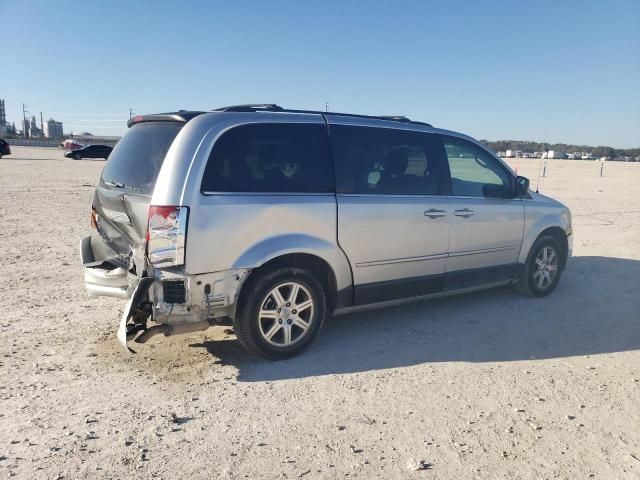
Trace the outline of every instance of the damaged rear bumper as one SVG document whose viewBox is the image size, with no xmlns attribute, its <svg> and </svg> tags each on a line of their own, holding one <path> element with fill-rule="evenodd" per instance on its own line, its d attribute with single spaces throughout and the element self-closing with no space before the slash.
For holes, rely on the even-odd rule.
<svg viewBox="0 0 640 480">
<path fill-rule="evenodd" d="M 121 267 L 116 266 L 109 263 L 95 260 L 91 244 L 91 236 L 85 236 L 80 243 L 80 254 L 83 267 L 85 284 L 89 297 L 107 296 L 125 299 L 130 298 L 138 279 Z"/>
<path fill-rule="evenodd" d="M 138 332 L 137 330 L 130 335 L 127 327 L 129 319 L 133 316 L 134 310 L 142 301 L 146 296 L 149 288 L 153 283 L 153 278 L 144 277 L 139 282 L 135 290 L 129 299 L 125 307 L 121 317 L 117 334 L 117 339 L 127 350 L 131 351 L 127 345 L 127 341 L 133 338 Z"/>
<path fill-rule="evenodd" d="M 205 330 L 220 319 L 234 316 L 237 296 L 250 271 L 246 269 L 240 269 L 192 275 L 177 267 L 148 269 L 148 276 L 140 278 L 133 274 L 106 261 L 96 261 L 91 245 L 91 237 L 87 236 L 80 242 L 80 251 L 84 274 L 85 286 L 90 297 L 109 296 L 128 300 L 121 316 L 117 336 L 120 343 L 131 352 L 126 342 L 144 343 L 150 338 L 158 334 L 167 336 Z M 147 319 L 152 320 L 152 326 L 147 326 Z"/>
</svg>

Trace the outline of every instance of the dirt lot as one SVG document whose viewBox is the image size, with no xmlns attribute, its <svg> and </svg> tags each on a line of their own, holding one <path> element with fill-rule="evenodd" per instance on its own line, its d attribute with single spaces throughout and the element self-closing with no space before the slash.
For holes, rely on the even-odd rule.
<svg viewBox="0 0 640 480">
<path fill-rule="evenodd" d="M 87 298 L 84 291 L 77 244 L 89 226 L 89 205 L 103 162 L 64 160 L 60 150 L 13 147 L 14 155 L 0 159 L 0 241 L 2 246 L 4 289 L 0 327 L 0 472 L 3 477 L 44 478 L 315 478 L 453 479 L 640 478 L 640 164 L 607 163 L 603 179 L 598 161 L 550 161 L 540 190 L 568 204 L 574 213 L 574 256 L 555 293 L 544 299 L 525 299 L 503 289 L 340 317 L 330 320 L 312 348 L 300 358 L 274 363 L 248 356 L 227 326 L 188 336 L 154 339 L 132 356 L 124 353 L 114 337 L 123 301 Z M 517 159 L 519 173 L 535 178 L 539 162 Z"/>
</svg>

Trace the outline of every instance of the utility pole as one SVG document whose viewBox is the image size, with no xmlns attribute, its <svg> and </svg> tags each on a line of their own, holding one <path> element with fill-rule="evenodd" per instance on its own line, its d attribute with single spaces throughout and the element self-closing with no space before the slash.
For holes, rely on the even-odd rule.
<svg viewBox="0 0 640 480">
<path fill-rule="evenodd" d="M 325 112 L 328 112 L 329 108 L 329 104 L 327 101 L 325 104 Z"/>
<path fill-rule="evenodd" d="M 40 112 L 41 124 L 41 136 L 44 137 L 44 131 L 43 120 L 43 116 L 42 112 Z"/>
<path fill-rule="evenodd" d="M 22 105 L 23 115 L 23 133 L 25 138 L 28 138 L 28 132 L 27 113 L 27 105 L 23 103 Z"/>
<path fill-rule="evenodd" d="M 129 108 L 129 118 L 131 119 L 133 115 L 133 111 L 132 108 Z"/>
</svg>

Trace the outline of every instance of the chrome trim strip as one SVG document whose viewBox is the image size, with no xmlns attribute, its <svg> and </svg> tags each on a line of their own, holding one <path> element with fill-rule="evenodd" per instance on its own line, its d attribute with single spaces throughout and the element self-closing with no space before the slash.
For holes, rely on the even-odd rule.
<svg viewBox="0 0 640 480">
<path fill-rule="evenodd" d="M 414 194 L 416 195 L 408 194 L 374 194 L 352 193 L 339 193 L 335 196 L 339 198 L 344 197 L 368 197 L 397 198 L 432 198 L 445 199 L 448 197 L 444 195 L 428 195 Z"/>
<path fill-rule="evenodd" d="M 205 191 L 201 191 L 202 195 L 209 196 L 320 196 L 335 197 L 335 194 L 331 192 L 323 193 L 316 193 L 312 192 L 308 193 L 302 192 L 227 192 Z"/>
<path fill-rule="evenodd" d="M 506 198 L 495 197 L 473 196 L 451 195 L 450 195 L 446 197 L 452 199 L 466 199 L 470 200 L 475 199 L 475 200 L 480 199 L 501 200 L 507 201 L 522 200 L 522 198 L 520 197 Z"/>
<path fill-rule="evenodd" d="M 436 254 L 432 255 L 415 257 L 411 257 L 396 259 L 392 259 L 366 262 L 356 263 L 356 267 L 364 267 L 386 265 L 392 264 L 413 262 L 430 260 L 435 259 L 440 259 L 445 258 L 449 255 L 446 252 L 441 254 Z"/>
<path fill-rule="evenodd" d="M 378 266 L 394 264 L 414 262 L 454 257 L 475 255 L 476 254 L 491 253 L 504 251 L 515 250 L 519 248 L 519 244 L 513 246 L 509 246 L 459 252 L 435 254 L 431 255 L 414 257 L 408 257 L 396 259 L 389 259 L 356 263 L 356 267 L 363 267 Z"/>
<path fill-rule="evenodd" d="M 514 245 L 512 246 L 508 246 L 491 248 L 475 250 L 456 252 L 451 252 L 447 255 L 450 257 L 466 256 L 478 254 L 498 252 L 504 251 L 515 250 L 519 248 L 519 245 Z"/>
</svg>

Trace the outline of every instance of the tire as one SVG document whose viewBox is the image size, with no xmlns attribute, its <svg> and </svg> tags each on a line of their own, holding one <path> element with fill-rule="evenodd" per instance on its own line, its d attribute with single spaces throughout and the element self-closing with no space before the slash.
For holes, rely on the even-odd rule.
<svg viewBox="0 0 640 480">
<path fill-rule="evenodd" d="M 82 158 L 83 157 L 79 154 L 75 154 L 75 152 L 72 156 L 74 160 L 81 160 Z"/>
<path fill-rule="evenodd" d="M 305 270 L 293 267 L 282 267 L 260 274 L 254 278 L 250 278 L 242 290 L 233 324 L 234 330 L 241 344 L 251 352 L 271 360 L 288 358 L 299 354 L 311 343 L 322 327 L 326 314 L 326 294 L 320 282 Z M 302 306 L 298 312 L 296 306 Z"/>
<path fill-rule="evenodd" d="M 554 237 L 547 235 L 542 235 L 535 242 L 530 251 L 526 264 L 521 268 L 517 282 L 514 286 L 514 290 L 523 295 L 531 297 L 543 297 L 548 295 L 556 288 L 562 272 L 562 265 L 564 265 L 564 255 L 559 241 Z M 545 262 L 545 250 L 547 259 Z"/>
</svg>

